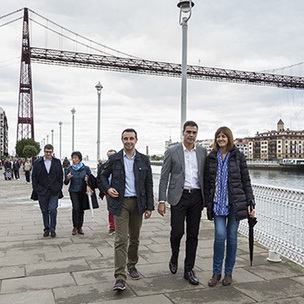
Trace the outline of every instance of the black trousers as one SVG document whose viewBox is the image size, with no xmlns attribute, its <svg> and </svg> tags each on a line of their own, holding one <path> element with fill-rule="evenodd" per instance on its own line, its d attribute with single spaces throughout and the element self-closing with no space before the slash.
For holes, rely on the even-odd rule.
<svg viewBox="0 0 304 304">
<path fill-rule="evenodd" d="M 19 170 L 12 170 L 14 171 L 15 179 L 19 179 L 20 178 L 19 174 Z"/>
<path fill-rule="evenodd" d="M 83 224 L 84 219 L 83 200 L 83 196 L 86 195 L 81 192 L 69 192 L 72 203 L 73 208 L 72 211 L 72 215 L 73 227 L 76 228 L 81 228 Z"/>
<path fill-rule="evenodd" d="M 189 271 L 193 269 L 195 262 L 198 239 L 199 228 L 201 216 L 202 202 L 201 191 L 197 191 L 193 193 L 188 193 L 184 192 L 179 202 L 176 206 L 171 206 L 171 231 L 170 238 L 172 254 L 171 261 L 177 264 L 180 245 L 181 239 L 184 233 L 185 229 L 185 219 L 186 221 L 186 252 L 184 264 L 184 272 Z"/>
</svg>

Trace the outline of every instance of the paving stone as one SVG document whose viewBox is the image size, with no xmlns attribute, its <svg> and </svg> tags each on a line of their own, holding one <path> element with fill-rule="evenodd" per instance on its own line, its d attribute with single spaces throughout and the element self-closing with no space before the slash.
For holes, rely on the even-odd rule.
<svg viewBox="0 0 304 304">
<path fill-rule="evenodd" d="M 30 264 L 25 266 L 27 276 L 39 276 L 45 274 L 68 273 L 78 271 L 88 270 L 91 268 L 88 264 L 85 259 L 76 259 L 78 260 L 61 261 L 57 262 L 55 261 L 51 261 L 35 264 Z"/>
<path fill-rule="evenodd" d="M 65 260 L 76 259 L 91 258 L 95 258 L 100 257 L 100 253 L 95 249 L 92 249 L 88 250 L 76 251 L 69 251 L 57 253 L 51 253 L 53 252 L 47 253 L 45 253 L 45 260 L 47 261 L 51 261 L 58 260 L 56 261 Z"/>
<path fill-rule="evenodd" d="M 236 284 L 233 285 L 234 288 L 247 295 L 256 301 L 270 301 L 282 299 L 290 297 L 304 296 L 304 289 L 302 285 L 288 278 L 282 278 L 278 279 L 274 279 L 269 281 L 255 282 Z"/>
<path fill-rule="evenodd" d="M 12 278 L 23 277 L 25 276 L 25 268 L 22 266 L 16 265 L 18 266 L 13 266 L 1 267 L 0 272 L 0 280 Z"/>
<path fill-rule="evenodd" d="M 291 298 L 286 298 L 279 300 L 273 300 L 264 302 L 260 302 L 258 303 L 265 304 L 303 304 L 304 302 L 304 297 L 293 297 Z"/>
<path fill-rule="evenodd" d="M 172 289 L 177 290 L 183 290 L 185 291 L 190 289 L 191 290 L 203 288 L 203 286 L 199 285 L 195 286 L 190 284 L 183 278 L 183 274 L 177 275 L 172 276 L 172 274 L 167 275 L 141 279 L 134 281 L 129 280 L 128 283 L 132 289 L 136 292 L 136 294 L 140 296 L 156 294 L 161 294 L 166 293 L 172 291 Z"/>
<path fill-rule="evenodd" d="M 189 304 L 198 303 L 227 304 L 236 304 L 234 303 L 242 304 L 257 303 L 245 294 L 238 291 L 231 287 L 225 287 L 221 286 L 221 288 L 195 289 L 195 290 L 180 291 L 169 293 L 164 294 L 174 303 L 178 303 Z"/>
<path fill-rule="evenodd" d="M 154 295 L 152 296 L 146 296 L 133 298 L 121 299 L 119 300 L 117 299 L 109 301 L 95 302 L 89 303 L 92 304 L 144 304 L 142 303 L 147 304 L 172 304 L 172 303 L 166 296 L 162 295 Z"/>
<path fill-rule="evenodd" d="M 83 271 L 73 272 L 73 275 L 76 281 L 77 285 L 94 284 L 94 283 L 112 281 L 114 282 L 114 273 L 113 269 L 103 269 L 101 270 L 95 270 Z"/>
<path fill-rule="evenodd" d="M 135 297 L 136 295 L 128 285 L 125 291 L 121 292 L 113 292 L 112 289 L 114 285 L 115 280 L 104 283 L 92 284 L 73 287 L 58 288 L 54 288 L 53 291 L 55 296 L 55 300 L 56 304 L 72 304 L 93 303 L 98 301 L 102 303 L 112 300 L 113 301 L 124 300 Z"/>
<path fill-rule="evenodd" d="M 63 274 L 57 274 L 37 276 L 14 279 L 4 280 L 2 282 L 1 290 L 1 294 L 12 293 L 17 293 L 24 292 L 28 290 L 50 289 L 55 287 L 59 287 L 67 286 L 76 285 L 72 277 L 68 272 Z"/>
<path fill-rule="evenodd" d="M 39 304 L 55 304 L 55 302 L 52 291 L 50 290 L 45 290 L 41 291 L 28 291 L 23 293 L 11 294 L 0 294 L 0 303 L 3 304 Z"/>
</svg>

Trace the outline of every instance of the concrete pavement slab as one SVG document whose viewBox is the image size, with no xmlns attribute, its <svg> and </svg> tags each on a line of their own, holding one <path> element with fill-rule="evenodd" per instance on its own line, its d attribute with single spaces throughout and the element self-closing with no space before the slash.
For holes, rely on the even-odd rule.
<svg viewBox="0 0 304 304">
<path fill-rule="evenodd" d="M 147 304 L 172 304 L 172 303 L 166 296 L 162 295 L 155 295 L 151 296 L 144 296 L 140 297 L 123 299 L 117 300 L 106 301 L 90 303 L 93 304 L 144 304 L 142 303 Z"/>
<path fill-rule="evenodd" d="M 107 282 L 103 282 L 95 284 L 84 285 L 73 287 L 58 288 L 54 288 L 53 290 L 55 297 L 55 304 L 76 304 L 89 303 L 109 301 L 112 300 L 112 301 L 123 300 L 136 297 L 135 293 L 127 286 L 126 290 L 122 292 L 113 292 L 112 289 L 114 285 L 115 280 Z"/>
<path fill-rule="evenodd" d="M 294 281 L 289 278 L 279 278 L 281 279 L 276 279 L 268 281 L 234 284 L 233 287 L 258 302 L 261 301 L 270 301 L 299 296 L 304 297 L 304 289 L 302 285 Z"/>
<path fill-rule="evenodd" d="M 62 274 L 55 274 L 39 276 L 30 276 L 23 278 L 11 279 L 3 280 L 1 288 L 1 294 L 14 293 L 21 293 L 30 290 L 49 289 L 57 287 L 69 286 L 76 285 L 74 280 L 72 276 L 68 273 Z"/>
<path fill-rule="evenodd" d="M 25 275 L 25 267 L 18 265 L 16 266 L 11 266 L 1 267 L 0 276 L 0 280 L 13 278 L 24 277 Z"/>
<path fill-rule="evenodd" d="M 0 294 L 0 303 L 3 304 L 52 304 L 56 304 L 51 290 L 45 290 L 41 291 L 28 291 L 23 293 L 11 294 L 6 294 L 4 295 Z"/>
<path fill-rule="evenodd" d="M 189 304 L 198 303 L 227 304 L 233 304 L 237 303 L 240 304 L 244 304 L 257 303 L 253 299 L 231 287 L 225 287 L 221 286 L 221 288 L 214 288 L 191 290 L 185 291 L 181 291 L 166 293 L 164 294 L 174 303 L 178 303 Z"/>
<path fill-rule="evenodd" d="M 73 275 L 76 281 L 77 285 L 81 285 L 92 284 L 102 282 L 113 281 L 114 283 L 114 274 L 113 269 L 104 269 L 100 270 L 93 270 L 83 271 L 73 272 Z"/>
<path fill-rule="evenodd" d="M 88 270 L 91 269 L 85 259 L 79 259 L 75 260 L 63 261 L 56 262 L 58 261 L 51 261 L 41 263 L 25 265 L 26 272 L 27 276 L 38 276 L 46 274 L 68 273 L 72 272 Z"/>
</svg>

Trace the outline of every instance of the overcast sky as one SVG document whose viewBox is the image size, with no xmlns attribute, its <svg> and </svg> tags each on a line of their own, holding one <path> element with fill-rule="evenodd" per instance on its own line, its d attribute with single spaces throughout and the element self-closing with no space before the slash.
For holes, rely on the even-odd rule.
<svg viewBox="0 0 304 304">
<path fill-rule="evenodd" d="M 97 96 L 95 86 L 99 80 L 103 86 L 102 94 L 101 155 L 104 159 L 107 150 L 113 148 L 118 150 L 122 147 L 120 139 L 122 129 L 132 127 L 137 130 L 139 139 L 137 147 L 142 153 L 148 145 L 150 154 L 164 153 L 164 144 L 170 135 L 174 142 L 180 139 L 180 102 L 181 80 L 177 78 L 112 72 L 32 63 L 35 140 L 40 143 L 48 135 L 51 143 L 51 129 L 54 129 L 54 139 L 55 153 L 59 156 L 59 121 L 63 122 L 62 156 L 69 156 L 71 152 L 72 108 L 76 108 L 75 123 L 75 149 L 96 160 L 97 120 Z M 303 20 L 304 0 L 258 0 L 254 1 L 234 0 L 220 0 L 214 1 L 196 0 L 188 30 L 188 64 L 252 71 L 263 71 L 291 65 L 304 61 L 304 25 Z M 178 22 L 179 14 L 176 0 L 131 0 L 46 1 L 38 0 L 2 1 L 1 16 L 25 6 L 62 26 L 108 46 L 138 57 L 152 60 L 181 63 L 181 27 Z M 198 139 L 212 138 L 217 128 L 224 125 L 231 128 L 235 137 L 253 136 L 256 132 L 274 129 L 280 117 L 290 129 L 303 129 L 303 92 L 269 87 L 194 80 L 188 80 L 188 108 L 187 119 L 195 120 L 199 126 Z M 0 28 L 0 105 L 7 113 L 9 128 L 9 153 L 13 151 L 16 139 L 17 114 L 22 25 L 21 20 Z M 84 51 L 77 46 L 53 34 L 31 21 L 31 44 L 36 47 Z M 303 65 L 277 72 L 303 76 Z M 1 19 L 0 24 L 22 15 L 22 11 L 10 18 Z M 31 13 L 30 17 L 46 25 L 51 25 Z"/>
</svg>

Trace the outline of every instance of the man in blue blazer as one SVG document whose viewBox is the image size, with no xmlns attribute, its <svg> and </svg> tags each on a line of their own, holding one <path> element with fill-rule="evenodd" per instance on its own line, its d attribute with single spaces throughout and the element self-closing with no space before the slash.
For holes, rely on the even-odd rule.
<svg viewBox="0 0 304 304">
<path fill-rule="evenodd" d="M 51 237 L 56 237 L 56 229 L 57 215 L 58 199 L 63 197 L 62 191 L 63 183 L 63 172 L 62 165 L 60 160 L 52 156 L 53 152 L 53 145 L 47 144 L 44 148 L 44 157 L 41 157 L 36 160 L 33 165 L 32 178 L 32 184 L 33 190 L 32 195 L 32 199 L 38 198 L 39 203 L 42 214 L 44 226 L 44 232 L 43 236 L 46 237 L 51 233 Z"/>
<path fill-rule="evenodd" d="M 200 283 L 195 276 L 193 269 L 195 262 L 196 252 L 198 241 L 199 226 L 201 215 L 201 211 L 204 205 L 203 178 L 204 166 L 206 155 L 206 149 L 195 144 L 198 130 L 197 124 L 193 121 L 186 121 L 183 127 L 183 142 L 168 149 L 165 153 L 161 174 L 159 186 L 159 200 L 158 213 L 164 216 L 166 209 L 165 204 L 166 200 L 170 204 L 171 214 L 171 230 L 170 239 L 172 254 L 169 264 L 169 268 L 172 274 L 177 273 L 178 263 L 178 258 L 181 239 L 184 233 L 184 225 L 185 219 L 187 224 L 186 251 L 184 266 L 184 277 L 191 284 L 196 285 Z"/>
</svg>

